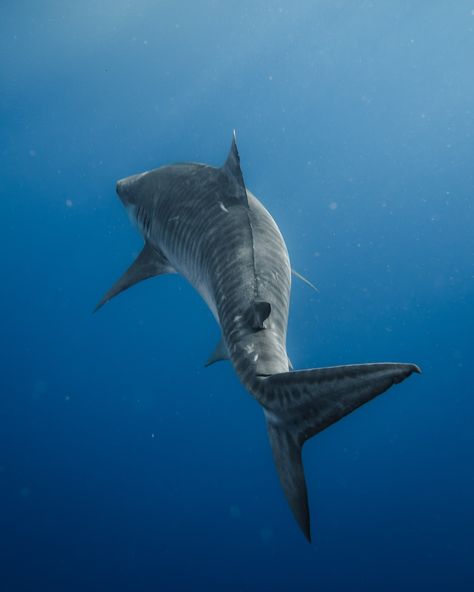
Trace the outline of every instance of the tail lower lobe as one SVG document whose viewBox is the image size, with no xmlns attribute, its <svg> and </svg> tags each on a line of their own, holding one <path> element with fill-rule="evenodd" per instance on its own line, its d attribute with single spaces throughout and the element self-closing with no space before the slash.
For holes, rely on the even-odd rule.
<svg viewBox="0 0 474 592">
<path fill-rule="evenodd" d="M 414 372 L 420 373 L 420 369 L 415 364 L 383 363 L 352 365 L 289 372 L 273 375 L 266 379 L 260 401 L 264 406 L 268 432 L 275 462 L 281 483 L 289 504 L 298 523 L 307 539 L 311 541 L 310 526 L 310 519 L 306 486 L 302 461 L 302 447 L 305 441 L 394 385 L 401 382 Z"/>
</svg>

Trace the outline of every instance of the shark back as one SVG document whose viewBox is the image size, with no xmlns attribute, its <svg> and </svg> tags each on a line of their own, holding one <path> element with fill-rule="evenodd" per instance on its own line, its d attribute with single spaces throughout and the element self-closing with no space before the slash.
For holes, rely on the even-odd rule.
<svg viewBox="0 0 474 592">
<path fill-rule="evenodd" d="M 355 365 L 291 371 L 286 350 L 286 338 L 291 279 L 291 269 L 285 242 L 274 220 L 258 199 L 246 189 L 234 136 L 229 156 L 222 168 L 193 163 L 168 166 L 118 181 L 117 192 L 145 239 L 144 248 L 136 260 L 104 296 L 97 308 L 125 289 L 146 278 L 167 273 L 181 273 L 199 292 L 210 308 L 222 331 L 222 338 L 206 365 L 222 359 L 230 359 L 240 380 L 263 407 L 269 438 L 282 487 L 294 515 L 305 536 L 310 540 L 310 523 L 307 494 L 301 455 L 303 442 L 420 369 L 413 364 L 388 363 Z"/>
<path fill-rule="evenodd" d="M 238 190 L 243 180 L 238 163 L 237 149 L 234 142 L 225 166 L 218 168 L 196 164 L 185 164 L 166 166 L 121 182 L 118 191 L 132 217 L 137 223 L 151 246 L 168 264 L 170 268 L 183 275 L 197 290 L 205 300 L 221 327 L 224 344 L 239 377 L 252 393 L 257 387 L 256 378 L 289 370 L 286 349 L 286 337 L 291 279 L 291 272 L 287 249 L 282 236 L 274 220 L 258 199 L 245 189 Z"/>
</svg>

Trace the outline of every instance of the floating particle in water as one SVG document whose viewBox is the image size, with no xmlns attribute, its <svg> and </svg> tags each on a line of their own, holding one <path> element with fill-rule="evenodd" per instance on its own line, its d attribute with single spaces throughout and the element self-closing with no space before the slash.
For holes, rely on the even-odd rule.
<svg viewBox="0 0 474 592">
<path fill-rule="evenodd" d="M 273 537 L 273 533 L 271 529 L 267 528 L 262 528 L 260 531 L 260 538 L 262 542 L 266 543 L 270 542 Z"/>
<path fill-rule="evenodd" d="M 237 506 L 231 506 L 230 509 L 230 514 L 231 518 L 235 519 L 239 519 L 241 516 L 241 512 L 239 507 Z"/>
<path fill-rule="evenodd" d="M 65 202 L 66 206 L 69 208 L 71 208 L 73 205 L 73 201 L 71 199 L 67 199 Z"/>
<path fill-rule="evenodd" d="M 31 157 L 35 157 L 37 153 L 36 154 L 36 150 L 32 149 L 29 150 L 29 154 Z"/>
<path fill-rule="evenodd" d="M 333 202 L 335 201 L 331 202 L 330 202 L 328 206 L 330 210 L 335 210 L 339 207 L 338 206 L 337 202 Z"/>
<path fill-rule="evenodd" d="M 25 499 L 29 497 L 31 493 L 31 491 L 29 487 L 28 487 L 25 486 L 20 489 L 19 493 L 21 498 Z"/>
<path fill-rule="evenodd" d="M 36 400 L 42 397 L 47 392 L 48 386 L 46 382 L 40 379 L 39 379 L 34 382 L 33 389 L 32 397 Z"/>
</svg>

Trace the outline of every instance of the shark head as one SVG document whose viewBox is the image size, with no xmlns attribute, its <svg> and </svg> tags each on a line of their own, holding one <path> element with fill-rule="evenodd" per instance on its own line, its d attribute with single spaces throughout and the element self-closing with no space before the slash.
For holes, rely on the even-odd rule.
<svg viewBox="0 0 474 592">
<path fill-rule="evenodd" d="M 116 191 L 125 207 L 138 204 L 140 200 L 140 196 L 143 190 L 143 183 L 139 183 L 147 173 L 146 172 L 127 177 L 116 182 Z"/>
<path fill-rule="evenodd" d="M 138 228 L 146 239 L 150 233 L 153 205 L 153 200 L 150 200 L 148 195 L 147 180 L 148 172 L 133 175 L 117 181 L 116 187 L 116 191 L 119 197 L 126 209 L 131 220 Z"/>
</svg>

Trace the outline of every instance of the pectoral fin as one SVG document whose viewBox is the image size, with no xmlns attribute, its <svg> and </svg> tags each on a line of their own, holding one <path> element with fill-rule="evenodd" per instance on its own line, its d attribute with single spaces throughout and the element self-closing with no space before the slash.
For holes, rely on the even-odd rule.
<svg viewBox="0 0 474 592">
<path fill-rule="evenodd" d="M 319 292 L 319 289 L 311 282 L 305 277 L 304 276 L 293 269 L 291 269 L 292 274 L 297 278 L 306 284 L 317 292 Z"/>
<path fill-rule="evenodd" d="M 94 309 L 95 312 L 116 295 L 139 282 L 148 278 L 168 273 L 176 273 L 163 254 L 156 250 L 147 242 L 143 249 L 132 264 L 122 276 L 104 296 Z"/>
</svg>

